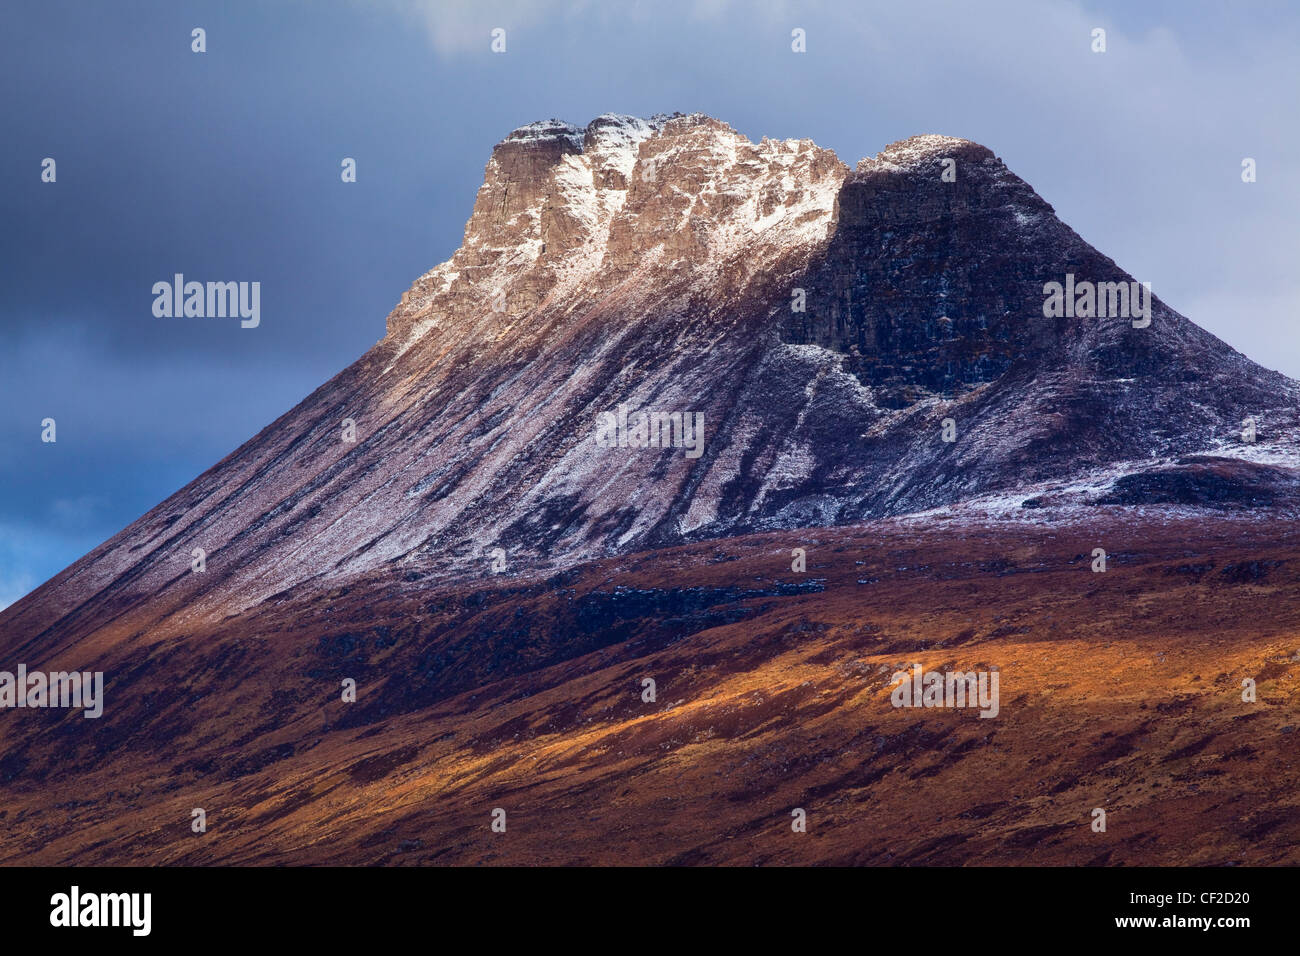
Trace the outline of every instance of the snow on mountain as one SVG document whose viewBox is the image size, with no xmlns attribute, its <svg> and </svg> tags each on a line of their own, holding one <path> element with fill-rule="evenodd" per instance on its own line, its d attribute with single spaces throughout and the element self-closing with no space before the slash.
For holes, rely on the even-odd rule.
<svg viewBox="0 0 1300 956">
<path fill-rule="evenodd" d="M 584 128 L 553 120 L 516 129 L 493 149 L 460 249 L 414 282 L 387 319 L 387 335 L 356 362 L 202 476 L 0 616 L 22 640 L 74 638 L 106 627 L 131 636 L 226 617 L 300 587 L 334 587 L 379 569 L 416 578 L 485 573 L 493 548 L 505 551 L 508 571 L 549 567 L 704 538 L 972 508 L 1033 512 L 1032 498 L 1052 507 L 1249 507 L 1255 493 L 1274 503 L 1289 499 L 1297 463 L 1297 384 L 1251 362 L 1152 297 L 1152 323 L 1141 329 L 1125 318 L 1043 318 L 1044 284 L 1073 275 L 1098 284 L 1134 278 L 1083 241 L 988 149 L 970 141 L 927 134 L 890 145 L 852 170 L 810 140 L 750 140 L 702 114 L 636 118 L 605 114 Z M 701 453 L 689 456 L 669 417 L 667 447 L 601 447 L 600 422 L 646 412 L 704 417 Z M 206 550 L 207 572 L 190 573 L 192 550 Z M 344 419 L 356 422 L 356 442 L 344 441 Z M 1250 418 L 1258 437 L 1243 439 Z"/>
</svg>

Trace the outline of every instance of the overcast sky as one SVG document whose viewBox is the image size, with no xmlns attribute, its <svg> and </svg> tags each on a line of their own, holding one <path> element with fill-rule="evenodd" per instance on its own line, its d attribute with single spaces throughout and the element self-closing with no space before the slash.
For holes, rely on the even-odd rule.
<svg viewBox="0 0 1300 956">
<path fill-rule="evenodd" d="M 0 84 L 4 121 L 0 166 L 0 608 L 42 582 L 233 450 L 383 336 L 385 316 L 414 278 L 450 255 L 458 244 L 492 145 L 521 124 L 551 116 L 582 124 L 601 113 L 708 112 L 750 137 L 812 138 L 851 165 L 895 140 L 926 131 L 966 137 L 992 148 L 1086 238 L 1178 310 L 1266 366 L 1300 377 L 1300 277 L 1300 17 L 1293 3 L 987 2 L 788 3 L 672 2 L 519 3 L 316 0 L 109 3 L 8 0 L 0 17 Z M 179 272 L 193 279 L 261 282 L 261 326 L 242 330 L 237 320 L 155 319 L 151 286 Z M 357 183 L 340 182 L 342 158 L 357 159 Z M 57 443 L 40 442 L 42 419 L 57 420 Z M 1258 182 L 1241 182 L 1242 158 L 1257 160 Z M 806 31 L 807 53 L 791 52 L 791 29 Z M 506 53 L 490 51 L 494 27 L 506 29 Z M 191 52 L 193 28 L 206 29 L 206 53 Z M 41 182 L 43 158 L 55 158 L 57 182 Z M 1107 52 L 1092 53 L 1092 30 L 1106 29 Z"/>
</svg>

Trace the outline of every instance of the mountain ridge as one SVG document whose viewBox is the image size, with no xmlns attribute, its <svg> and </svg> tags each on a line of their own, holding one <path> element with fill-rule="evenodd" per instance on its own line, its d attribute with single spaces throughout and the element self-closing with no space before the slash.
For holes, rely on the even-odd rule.
<svg viewBox="0 0 1300 956">
<path fill-rule="evenodd" d="M 1064 507 L 1096 502 L 1114 489 L 1066 495 L 1095 476 L 1154 468 L 1206 470 L 1178 460 L 1205 453 L 1257 462 L 1234 481 L 1268 483 L 1270 500 L 1290 500 L 1296 441 L 1296 383 L 1254 364 L 1153 297 L 1150 329 L 1119 320 L 1043 319 L 1043 284 L 1074 273 L 1102 282 L 1132 279 L 1060 221 L 1049 204 L 980 144 L 930 133 L 898 141 L 852 169 L 809 140 L 750 140 L 702 113 L 635 119 L 606 113 L 583 129 L 553 120 L 519 128 L 494 147 L 460 250 L 414 282 L 388 317 L 385 336 L 365 355 L 203 475 L 0 616 L 6 627 L 33 637 L 57 626 L 69 636 L 108 618 L 135 635 L 168 618 L 174 627 L 221 619 L 309 581 L 322 588 L 384 566 L 397 574 L 482 576 L 496 547 L 506 552 L 507 571 L 552 567 L 690 541 L 777 529 L 850 524 L 1011 494 Z M 703 414 L 707 442 L 698 460 L 673 449 L 599 449 L 593 441 L 598 417 L 621 408 Z M 1260 440 L 1249 446 L 1236 438 L 1247 416 L 1256 419 Z M 207 552 L 206 573 L 190 572 L 193 548 Z M 355 422 L 356 442 L 343 441 L 344 419 Z M 944 181 L 945 159 L 954 160 L 955 181 Z M 955 441 L 943 441 L 944 421 L 953 422 Z"/>
</svg>

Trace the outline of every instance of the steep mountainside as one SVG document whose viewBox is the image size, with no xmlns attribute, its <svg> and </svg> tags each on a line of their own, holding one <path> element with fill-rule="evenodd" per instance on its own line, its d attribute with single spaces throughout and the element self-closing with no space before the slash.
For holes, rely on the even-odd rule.
<svg viewBox="0 0 1300 956">
<path fill-rule="evenodd" d="M 1122 318 L 1044 317 L 1045 282 L 1129 282 L 1130 277 L 1056 218 L 1051 207 L 985 147 L 932 134 L 893 144 L 852 171 L 811 141 L 751 141 L 702 115 L 651 118 L 601 116 L 585 129 L 550 120 L 515 131 L 494 149 L 460 250 L 413 284 L 388 318 L 387 335 L 363 357 L 194 482 L 0 616 L 11 652 L 38 645 L 49 653 L 103 629 L 136 636 L 218 622 L 301 586 L 327 588 L 376 571 L 417 578 L 487 573 L 492 549 L 503 548 L 510 572 L 761 530 L 852 523 L 974 500 L 1071 508 L 1110 499 L 1224 506 L 1261 499 L 1290 501 L 1295 483 L 1296 383 L 1257 366 L 1152 297 L 1149 326 Z M 642 410 L 702 416 L 703 441 L 692 451 L 686 431 L 676 447 L 600 447 L 597 425 L 622 407 L 634 424 Z M 193 549 L 205 549 L 207 572 L 191 573 Z M 1240 439 L 1247 417 L 1256 420 L 1257 442 Z M 1241 459 L 1224 479 L 1221 458 Z"/>
</svg>

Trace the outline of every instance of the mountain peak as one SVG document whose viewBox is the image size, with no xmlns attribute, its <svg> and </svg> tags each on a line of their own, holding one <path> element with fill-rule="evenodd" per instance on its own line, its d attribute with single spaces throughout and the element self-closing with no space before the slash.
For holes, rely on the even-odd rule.
<svg viewBox="0 0 1300 956">
<path fill-rule="evenodd" d="M 444 327 L 451 314 L 495 312 L 505 321 L 524 315 L 551 296 L 580 300 L 613 287 L 654 260 L 665 274 L 741 275 L 748 270 L 736 261 L 808 260 L 834 232 L 841 217 L 851 227 L 877 209 L 875 177 L 905 173 L 940 178 L 945 161 L 962 164 L 967 170 L 955 192 L 973 205 L 1022 200 L 1025 221 L 1051 209 L 1006 170 L 989 149 L 968 140 L 934 134 L 919 135 L 890 144 L 851 173 L 833 152 L 807 139 L 762 139 L 756 144 L 724 122 L 699 112 L 660 114 L 645 118 L 607 112 L 583 126 L 556 119 L 537 121 L 514 130 L 493 148 L 462 245 L 452 258 L 419 278 L 387 320 L 389 333 L 406 347 L 431 330 Z M 979 183 L 1017 188 L 978 190 Z"/>
<path fill-rule="evenodd" d="M 371 575 L 413 581 L 470 573 L 496 547 L 508 552 L 511 570 L 568 567 L 588 559 L 758 531 L 840 525 L 946 507 L 1033 507 L 1037 516 L 1160 494 L 1162 501 L 1229 502 L 1292 494 L 1298 435 L 1296 383 L 1253 364 L 1149 294 L 1150 322 L 1139 328 L 1126 317 L 1044 316 L 1044 284 L 1067 280 L 1131 288 L 1133 278 L 1060 221 L 1047 203 L 982 145 L 932 134 L 893 143 L 854 171 L 809 140 L 749 140 L 724 123 L 700 114 L 643 119 L 605 114 L 582 128 L 554 120 L 517 129 L 492 151 L 461 248 L 414 283 L 388 318 L 388 334 L 355 363 L 222 462 L 10 611 L 9 620 L 38 635 L 60 615 L 109 615 L 124 635 L 228 616 L 298 586 L 325 588 Z M 652 414 L 677 422 L 664 441 L 632 441 L 627 431 Z M 204 574 L 177 574 L 177 557 L 199 547 L 222 557 Z M 598 442 L 598 424 L 627 423 L 619 442 Z M 354 423 L 356 441 L 339 440 L 342 420 Z M 1231 457 L 1251 464 L 1225 470 L 1212 463 Z"/>
<path fill-rule="evenodd" d="M 978 161 L 995 158 L 991 150 L 970 140 L 938 134 L 919 134 L 889 144 L 874 157 L 861 159 L 857 167 L 857 171 L 894 167 L 911 168 L 927 165 L 936 159 L 947 158 Z"/>
<path fill-rule="evenodd" d="M 388 332 L 405 346 L 434 329 L 445 328 L 452 315 L 493 312 L 503 325 L 529 312 L 546 300 L 566 296 L 578 302 L 611 288 L 654 261 L 668 273 L 717 273 L 739 256 L 767 246 L 805 257 L 830 233 L 837 193 L 849 171 L 832 153 L 807 140 L 763 140 L 756 145 L 727 124 L 703 114 L 659 114 L 648 119 L 606 113 L 582 127 L 556 119 L 531 123 L 512 132 L 493 149 L 460 250 L 417 281 L 388 319 Z"/>
</svg>

